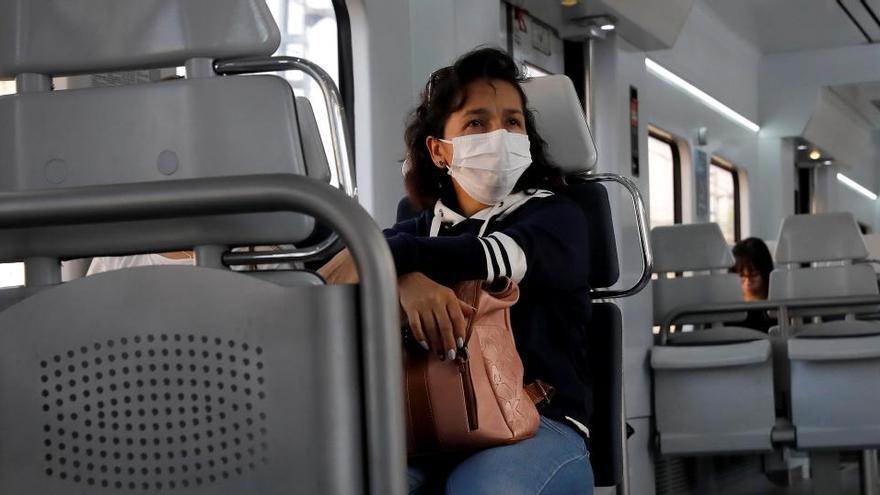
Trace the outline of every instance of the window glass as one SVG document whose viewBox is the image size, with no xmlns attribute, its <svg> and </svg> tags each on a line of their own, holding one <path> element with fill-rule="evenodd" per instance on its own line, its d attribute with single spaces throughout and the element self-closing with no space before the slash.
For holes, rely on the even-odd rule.
<svg viewBox="0 0 880 495">
<path fill-rule="evenodd" d="M 679 175 L 678 170 L 680 166 L 674 144 L 650 134 L 648 139 L 649 149 L 649 171 L 650 219 L 652 227 L 670 225 L 680 222 L 677 205 L 679 198 L 677 179 Z"/>
<path fill-rule="evenodd" d="M 737 223 L 738 219 L 737 208 L 737 196 L 738 192 L 736 174 L 734 170 L 712 162 L 709 169 L 709 177 L 710 221 L 719 225 L 726 240 L 729 244 L 734 244 L 737 240 Z"/>
<path fill-rule="evenodd" d="M 281 44 L 275 55 L 293 56 L 305 58 L 321 66 L 333 79 L 337 86 L 339 85 L 339 60 L 336 17 L 332 0 L 271 0 L 267 2 L 281 33 Z M 331 139 L 328 115 L 319 85 L 309 77 L 297 71 L 290 71 L 280 74 L 292 84 L 295 95 L 307 97 L 311 102 L 331 169 L 331 181 L 334 185 L 338 184 Z"/>
</svg>

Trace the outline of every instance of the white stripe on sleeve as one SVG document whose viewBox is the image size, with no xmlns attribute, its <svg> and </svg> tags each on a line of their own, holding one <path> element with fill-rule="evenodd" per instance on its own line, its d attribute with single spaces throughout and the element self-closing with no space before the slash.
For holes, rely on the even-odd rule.
<svg viewBox="0 0 880 495">
<path fill-rule="evenodd" d="M 511 279 L 518 283 L 524 278 L 527 270 L 527 262 L 525 254 L 521 247 L 509 236 L 501 232 L 496 232 L 489 235 L 500 242 L 509 262 L 511 273 L 507 274 Z M 498 257 L 502 264 L 499 266 L 503 266 L 500 253 Z"/>
<path fill-rule="evenodd" d="M 488 245 L 489 244 L 487 240 L 478 237 L 478 239 L 483 248 L 486 257 L 487 273 L 486 281 L 490 283 L 494 281 L 497 275 L 493 268 L 492 257 L 494 255 Z"/>
</svg>

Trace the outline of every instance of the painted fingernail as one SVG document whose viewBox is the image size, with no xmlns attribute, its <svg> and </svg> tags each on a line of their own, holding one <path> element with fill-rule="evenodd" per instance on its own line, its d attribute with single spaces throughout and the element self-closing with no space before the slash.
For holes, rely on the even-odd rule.
<svg viewBox="0 0 880 495">
<path fill-rule="evenodd" d="M 423 340 L 421 341 L 419 341 L 419 343 L 425 350 L 429 350 L 429 346 L 427 342 Z"/>
<path fill-rule="evenodd" d="M 456 340 L 458 348 L 461 349 L 464 347 L 464 342 L 463 338 L 459 337 Z"/>
<path fill-rule="evenodd" d="M 451 349 L 447 351 L 447 355 L 448 359 L 453 360 L 456 358 L 456 354 L 455 350 Z"/>
</svg>

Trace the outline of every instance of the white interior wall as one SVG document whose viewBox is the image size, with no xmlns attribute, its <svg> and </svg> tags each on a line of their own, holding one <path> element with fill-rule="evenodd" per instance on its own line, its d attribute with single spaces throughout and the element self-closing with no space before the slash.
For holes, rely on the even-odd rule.
<svg viewBox="0 0 880 495">
<path fill-rule="evenodd" d="M 761 54 L 757 47 L 732 30 L 701 2 L 696 2 L 672 50 L 647 52 L 649 57 L 749 119 L 758 122 L 758 70 Z M 743 188 L 743 200 L 752 206 L 749 211 L 750 218 L 743 222 L 743 237 L 762 234 L 754 219 L 765 210 L 760 184 L 753 183 L 761 180 L 759 170 L 759 135 L 745 128 L 706 106 L 688 94 L 649 73 L 640 87 L 642 118 L 686 142 L 686 152 L 693 153 L 699 148 L 709 156 L 718 155 L 746 172 L 750 186 Z M 683 205 L 685 218 L 695 218 L 695 196 L 685 195 L 691 200 Z M 708 140 L 706 145 L 700 146 L 696 139 L 697 128 L 706 127 Z M 693 171 L 686 168 L 683 172 L 692 175 Z"/>
<path fill-rule="evenodd" d="M 459 55 L 477 46 L 487 45 L 498 46 L 501 41 L 500 14 L 502 5 L 496 1 L 475 2 L 459 0 L 347 0 L 352 22 L 353 58 L 355 79 L 356 155 L 360 201 L 383 228 L 394 223 L 397 202 L 405 194 L 400 171 L 405 149 L 403 135 L 406 118 L 417 102 L 418 95 L 432 71 L 450 63 Z M 388 22 L 401 17 L 409 22 Z"/>
</svg>

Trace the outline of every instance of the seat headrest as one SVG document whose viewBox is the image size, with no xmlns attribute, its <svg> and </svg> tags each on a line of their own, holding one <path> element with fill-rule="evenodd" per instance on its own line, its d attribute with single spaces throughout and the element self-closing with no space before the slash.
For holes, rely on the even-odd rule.
<svg viewBox="0 0 880 495">
<path fill-rule="evenodd" d="M 654 273 L 679 272 L 697 270 L 726 269 L 734 266 L 735 261 L 730 248 L 727 244 L 720 228 L 716 222 L 655 227 L 651 231 L 651 243 L 654 256 Z"/>
<path fill-rule="evenodd" d="M 572 81 L 566 75 L 553 75 L 528 79 L 521 84 L 528 100 L 528 105 L 535 115 L 537 130 L 543 139 L 547 142 L 550 158 L 567 174 L 592 170 L 596 163 L 598 155 L 596 147 Z"/>
<path fill-rule="evenodd" d="M 852 213 L 846 212 L 804 215 L 795 215 L 785 218 L 781 227 L 775 255 L 776 262 L 781 264 L 864 259 L 868 254 L 867 247 Z"/>
<path fill-rule="evenodd" d="M 62 1 L 32 0 L 0 0 L 0 78 L 9 78 L 22 73 L 68 75 L 181 66 L 188 59 L 201 57 L 213 59 L 271 55 L 279 46 L 280 34 L 265 0 L 66 0 Z"/>
</svg>

